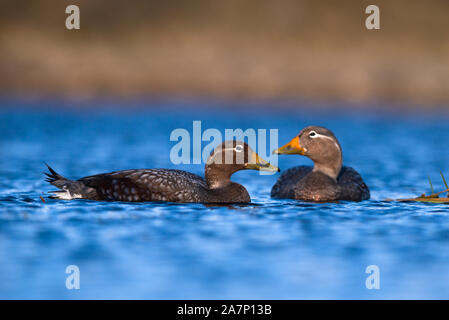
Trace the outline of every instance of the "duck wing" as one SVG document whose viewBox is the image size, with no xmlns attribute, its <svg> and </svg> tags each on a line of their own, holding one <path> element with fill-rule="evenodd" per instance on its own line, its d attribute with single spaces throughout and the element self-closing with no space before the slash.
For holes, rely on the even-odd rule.
<svg viewBox="0 0 449 320">
<path fill-rule="evenodd" d="M 337 179 L 338 184 L 341 188 L 341 193 L 339 199 L 342 200 L 355 201 L 359 201 L 366 200 L 370 198 L 370 192 L 368 186 L 364 182 L 362 178 L 358 172 L 354 168 L 350 167 L 343 166 L 339 176 Z"/>
<path fill-rule="evenodd" d="M 312 171 L 313 168 L 310 166 L 299 166 L 290 168 L 282 173 L 275 184 L 272 188 L 271 193 L 271 197 L 276 198 L 295 198 L 295 187 L 300 180 L 305 176 Z"/>
<path fill-rule="evenodd" d="M 132 201 L 160 201 L 183 202 L 200 202 L 201 191 L 207 188 L 207 183 L 202 177 L 185 171 L 170 169 L 141 169 L 137 170 L 126 170 L 90 176 L 77 180 L 90 188 L 95 189 L 100 199 L 105 200 Z"/>
</svg>

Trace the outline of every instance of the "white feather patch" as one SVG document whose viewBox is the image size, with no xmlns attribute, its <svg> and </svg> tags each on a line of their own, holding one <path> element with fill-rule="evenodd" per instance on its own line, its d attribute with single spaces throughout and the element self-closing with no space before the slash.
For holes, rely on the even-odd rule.
<svg viewBox="0 0 449 320">
<path fill-rule="evenodd" d="M 60 191 L 54 192 L 54 197 L 58 199 L 65 200 L 80 199 L 82 198 L 80 194 L 73 194 L 73 195 L 67 190 L 63 191 Z"/>
</svg>

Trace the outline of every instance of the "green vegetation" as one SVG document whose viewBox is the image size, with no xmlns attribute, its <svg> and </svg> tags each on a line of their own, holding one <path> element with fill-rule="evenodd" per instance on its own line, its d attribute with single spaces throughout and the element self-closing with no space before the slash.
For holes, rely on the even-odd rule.
<svg viewBox="0 0 449 320">
<path fill-rule="evenodd" d="M 435 192 L 431 181 L 429 176 L 429 182 L 431 190 L 431 194 L 429 195 L 424 194 L 426 193 L 421 194 L 420 196 L 415 198 L 401 199 L 397 199 L 395 200 L 391 199 L 387 199 L 387 201 L 413 202 L 420 202 L 441 203 L 449 203 L 449 188 L 445 178 L 442 172 L 440 172 L 442 179 L 446 189 L 438 192 Z M 443 193 L 447 193 L 447 197 L 440 197 L 440 195 L 445 194 Z"/>
</svg>

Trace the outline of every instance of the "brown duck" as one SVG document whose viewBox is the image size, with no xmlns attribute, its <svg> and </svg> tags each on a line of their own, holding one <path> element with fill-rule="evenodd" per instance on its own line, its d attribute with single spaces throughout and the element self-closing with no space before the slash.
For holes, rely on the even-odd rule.
<svg viewBox="0 0 449 320">
<path fill-rule="evenodd" d="M 370 194 L 369 189 L 357 171 L 350 167 L 342 166 L 342 150 L 340 144 L 334 134 L 329 130 L 323 127 L 317 126 L 310 126 L 305 128 L 285 146 L 273 151 L 274 154 L 300 154 L 308 157 L 314 162 L 314 166 L 299 166 L 291 168 L 281 174 L 271 191 L 271 197 L 276 198 L 288 198 L 307 201 L 326 202 L 341 200 L 354 201 L 360 201 L 370 199 Z"/>
<path fill-rule="evenodd" d="M 253 170 L 278 171 L 280 170 L 263 159 L 244 142 L 236 141 L 226 141 L 217 147 L 208 158 L 205 168 L 205 178 L 185 171 L 170 169 L 143 169 L 118 171 L 85 177 L 78 180 L 70 180 L 60 175 L 47 165 L 50 173 L 45 173 L 48 177 L 46 181 L 59 188 L 51 198 L 71 200 L 76 198 L 93 200 L 138 202 L 153 201 L 213 203 L 250 203 L 251 199 L 245 187 L 230 180 L 231 175 L 238 171 L 251 169 Z"/>
</svg>

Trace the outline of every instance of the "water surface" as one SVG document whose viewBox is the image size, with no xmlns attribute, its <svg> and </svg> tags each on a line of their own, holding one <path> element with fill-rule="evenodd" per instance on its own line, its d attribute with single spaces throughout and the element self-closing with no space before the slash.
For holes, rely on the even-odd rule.
<svg viewBox="0 0 449 320">
<path fill-rule="evenodd" d="M 435 188 L 443 188 L 439 175 L 441 169 L 449 178 L 449 149 L 444 147 L 449 133 L 449 117 L 439 115 L 411 115 L 371 112 L 287 111 L 239 105 L 236 113 L 223 109 L 197 108 L 187 103 L 160 104 L 156 109 L 127 109 L 123 106 L 95 111 L 72 110 L 60 111 L 56 102 L 23 109 L 11 103 L 0 112 L 0 298 L 56 298 L 60 299 L 95 298 L 199 299 L 226 298 L 294 299 L 309 298 L 449 298 L 449 209 L 448 205 L 386 202 L 384 198 L 398 198 L 415 196 L 429 190 L 427 175 L 433 178 Z M 203 165 L 172 165 L 168 154 L 174 143 L 169 141 L 171 130 L 178 128 L 192 129 L 192 120 L 202 120 L 202 128 L 279 129 L 279 144 L 286 143 L 306 125 L 315 124 L 329 127 L 340 140 L 344 154 L 344 163 L 357 169 L 370 187 L 372 199 L 360 203 L 314 204 L 270 199 L 269 194 L 277 176 L 259 176 L 256 171 L 239 172 L 232 177 L 247 187 L 255 205 L 228 207 L 206 207 L 200 204 L 114 203 L 84 201 L 61 201 L 46 199 L 47 192 L 54 189 L 43 180 L 44 160 L 60 173 L 71 178 L 122 169 L 163 167 L 182 169 L 202 175 Z M 81 290 L 66 290 L 65 267 L 76 264 L 81 270 Z M 365 285 L 367 265 L 378 265 L 381 273 L 380 290 L 368 290 Z M 298 156 L 283 156 L 278 161 L 281 169 L 301 164 L 311 164 L 311 160 Z"/>
</svg>

